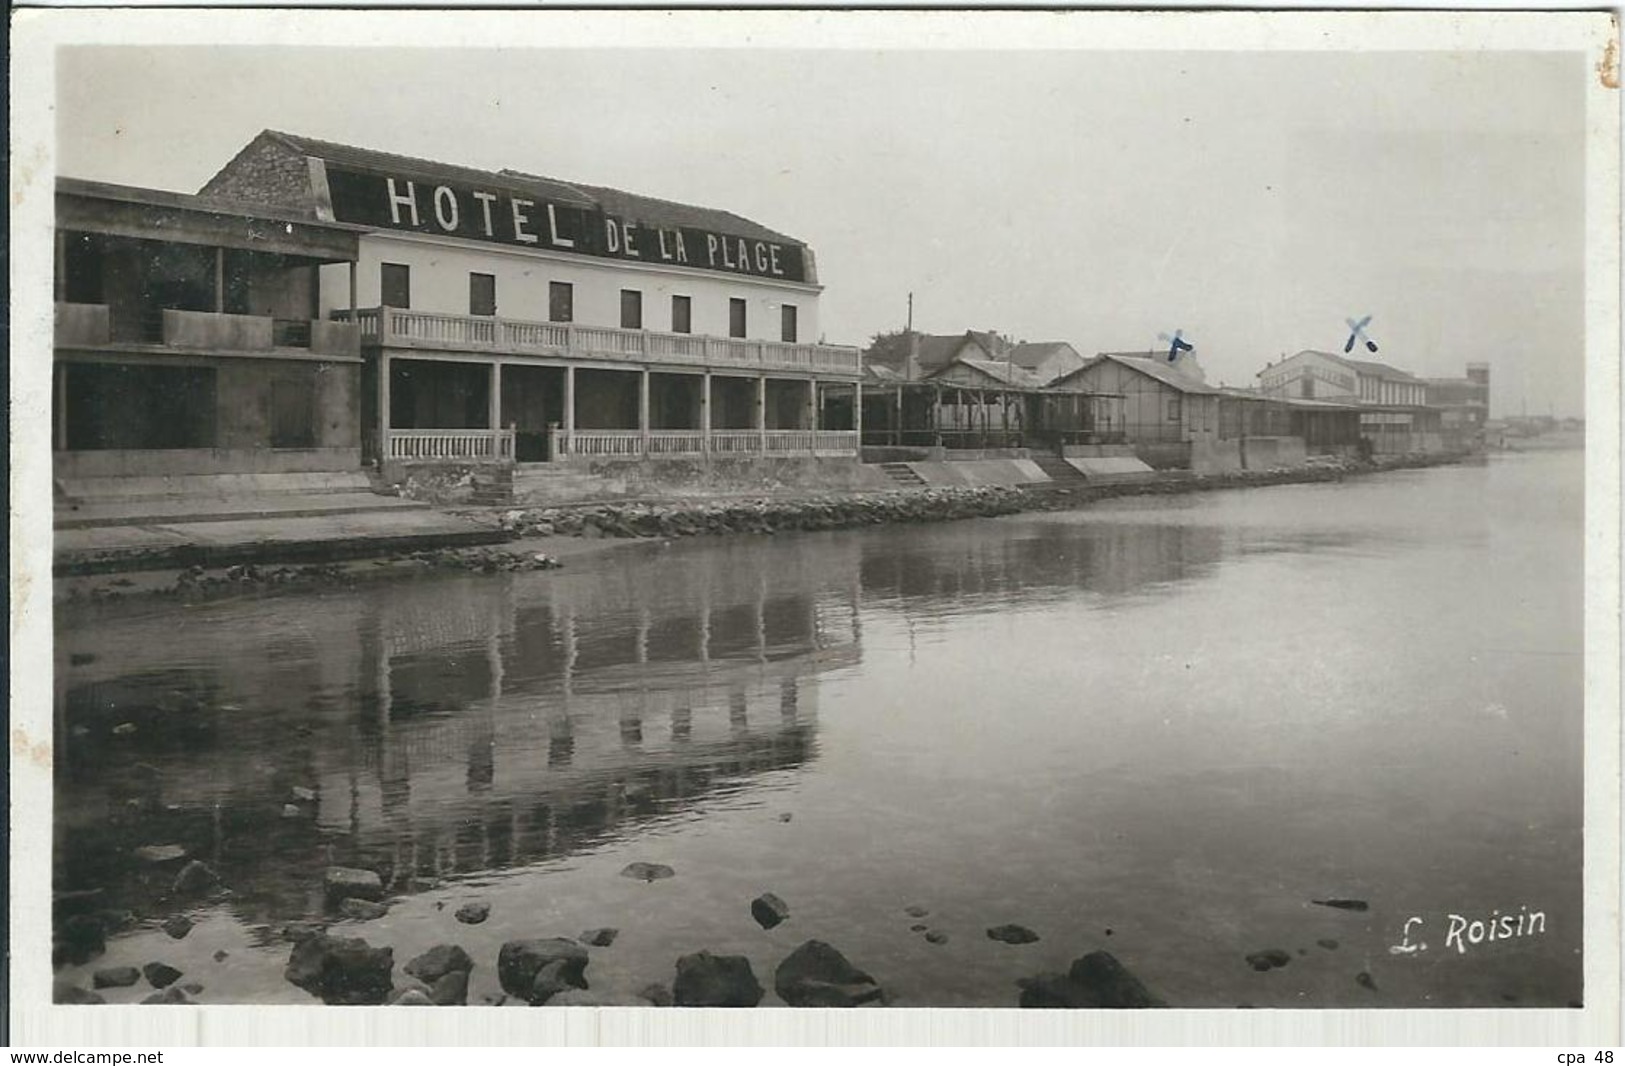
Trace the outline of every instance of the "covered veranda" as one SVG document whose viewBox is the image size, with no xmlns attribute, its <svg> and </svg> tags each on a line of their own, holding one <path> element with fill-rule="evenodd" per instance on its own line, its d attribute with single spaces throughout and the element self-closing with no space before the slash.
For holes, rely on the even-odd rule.
<svg viewBox="0 0 1625 1066">
<path fill-rule="evenodd" d="M 369 458 L 385 461 L 560 462 L 574 460 L 728 456 L 807 457 L 854 457 L 857 452 L 860 383 L 772 373 L 518 357 L 504 358 L 455 353 L 396 355 L 385 350 L 369 357 L 363 389 Z"/>
<path fill-rule="evenodd" d="M 1122 397 L 1114 394 L 1013 386 L 979 386 L 933 380 L 912 382 L 893 380 L 870 384 L 864 393 L 863 444 L 870 447 L 924 447 L 973 450 L 1031 447 L 1050 449 L 1065 445 L 1117 443 L 1123 440 Z"/>
</svg>

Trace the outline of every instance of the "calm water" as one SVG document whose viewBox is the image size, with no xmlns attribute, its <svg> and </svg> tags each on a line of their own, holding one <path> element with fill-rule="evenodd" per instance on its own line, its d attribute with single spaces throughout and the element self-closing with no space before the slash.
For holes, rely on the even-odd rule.
<svg viewBox="0 0 1625 1066">
<path fill-rule="evenodd" d="M 104 888 L 106 904 L 140 917 L 97 961 L 62 972 L 88 986 L 91 969 L 162 959 L 206 986 L 201 1002 L 312 1002 L 283 978 L 282 922 L 319 916 L 322 868 L 332 863 L 381 869 L 396 895 L 388 917 L 334 927 L 395 948 L 397 965 L 437 942 L 462 943 L 476 959 L 469 1002 L 499 995 L 493 962 L 503 940 L 618 926 L 621 938 L 591 954 L 592 991 L 629 1000 L 691 950 L 746 954 L 766 986 L 779 960 L 807 937 L 830 941 L 885 985 L 897 1006 L 1015 1005 L 1017 980 L 1104 946 L 1175 1006 L 1559 1006 L 1581 998 L 1582 455 L 1546 452 L 1351 481 L 1110 503 L 1083 510 L 924 527 L 627 546 L 546 574 L 428 577 L 378 588 L 197 606 L 129 605 L 58 618 L 56 888 Z M 156 928 L 181 905 L 161 899 L 174 870 L 141 865 L 131 848 L 171 842 L 212 863 L 236 894 L 186 911 L 201 924 L 178 942 Z M 1472 921 L 1522 909 L 1546 915 L 1542 934 L 1446 946 L 1450 913 Z M 792 919 L 770 932 L 753 923 L 747 904 L 765 890 L 788 901 Z M 671 864 L 677 877 L 647 884 L 617 875 L 633 860 Z M 1020 947 L 988 940 L 986 926 L 1029 925 L 1042 939 Z M 494 905 L 485 925 L 460 926 L 451 912 L 471 897 Z M 1255 973 L 1242 957 L 1272 947 L 1292 954 L 1288 967 Z M 1408 919 L 1427 951 L 1394 955 Z M 1370 901 L 1365 913 L 1312 905 L 1329 896 Z M 909 930 L 918 920 L 949 935 L 940 946 Z M 284 818 L 296 786 L 317 795 Z"/>
</svg>

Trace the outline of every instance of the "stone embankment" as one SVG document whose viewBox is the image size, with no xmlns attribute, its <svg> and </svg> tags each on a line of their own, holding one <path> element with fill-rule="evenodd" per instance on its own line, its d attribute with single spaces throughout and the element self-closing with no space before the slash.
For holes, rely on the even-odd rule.
<svg viewBox="0 0 1625 1066">
<path fill-rule="evenodd" d="M 844 529 L 871 525 L 932 522 L 1012 514 L 1026 511 L 1068 509 L 1104 499 L 1298 483 L 1337 481 L 1359 474 L 1459 461 L 1459 456 L 1395 456 L 1372 461 L 1335 459 L 1286 468 L 1207 475 L 1168 474 L 1147 480 L 1095 483 L 908 489 L 887 492 L 799 498 L 756 498 L 724 501 L 631 502 L 500 510 L 474 516 L 516 537 L 558 537 L 663 538 L 712 534 L 771 534 L 796 531 Z"/>
<path fill-rule="evenodd" d="M 665 538 L 691 535 L 745 533 L 766 534 L 806 530 L 825 530 L 894 523 L 933 522 L 973 517 L 1012 514 L 1029 508 L 1024 491 L 1008 487 L 979 488 L 912 490 L 869 495 L 784 499 L 761 498 L 722 502 L 623 503 L 501 511 L 492 516 L 502 529 L 518 537 L 572 536 L 576 537 Z"/>
</svg>

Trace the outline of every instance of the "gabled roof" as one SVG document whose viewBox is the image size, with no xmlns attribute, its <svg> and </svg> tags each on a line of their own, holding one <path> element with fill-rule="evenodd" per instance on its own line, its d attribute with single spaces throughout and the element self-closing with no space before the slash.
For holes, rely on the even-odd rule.
<svg viewBox="0 0 1625 1066">
<path fill-rule="evenodd" d="M 992 357 L 1003 358 L 1010 345 L 1008 341 L 995 331 L 985 331 L 967 330 L 963 338 L 973 341 Z"/>
<path fill-rule="evenodd" d="M 950 362 L 963 346 L 967 338 L 967 334 L 946 335 L 934 335 L 920 334 L 917 359 L 921 368 L 930 368 L 943 366 Z"/>
<path fill-rule="evenodd" d="M 1099 353 L 1094 359 L 1068 377 L 1087 371 L 1105 361 L 1110 361 L 1141 373 L 1183 393 L 1198 395 L 1219 395 L 1219 389 L 1201 382 L 1167 364 L 1164 356 L 1154 353 Z"/>
<path fill-rule="evenodd" d="M 1316 355 L 1347 366 L 1359 373 L 1390 380 L 1414 383 L 1422 383 L 1422 379 L 1384 363 L 1368 360 L 1354 359 L 1340 353 L 1332 353 L 1318 350 L 1306 349 L 1294 354 L 1293 358 L 1303 355 Z"/>
<path fill-rule="evenodd" d="M 1019 388 L 1040 388 L 1044 383 L 1038 376 L 1021 366 L 1002 360 L 987 359 L 961 356 L 942 367 L 936 374 L 945 373 L 957 364 L 968 366 L 1000 383 Z"/>
<path fill-rule="evenodd" d="M 1063 341 L 1055 342 L 1023 342 L 1012 347 L 1005 353 L 1005 357 L 1018 365 L 1034 371 L 1045 362 L 1059 354 L 1070 353 L 1080 359 L 1082 358 L 1073 346 Z"/>
<path fill-rule="evenodd" d="M 267 129 L 253 141 L 273 140 L 301 155 L 310 156 L 338 166 L 391 175 L 418 177 L 428 181 L 470 184 L 486 189 L 514 192 L 588 209 L 594 209 L 642 223 L 670 228 L 691 227 L 784 244 L 801 245 L 805 243 L 727 211 L 644 196 L 608 187 L 585 185 L 508 169 L 490 171 L 348 145 Z"/>
</svg>

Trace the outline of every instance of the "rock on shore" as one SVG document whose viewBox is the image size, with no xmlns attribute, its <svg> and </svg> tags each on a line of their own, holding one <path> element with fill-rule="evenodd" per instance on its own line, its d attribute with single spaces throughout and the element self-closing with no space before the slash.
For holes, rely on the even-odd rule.
<svg viewBox="0 0 1625 1066">
<path fill-rule="evenodd" d="M 375 871 L 342 867 L 329 867 L 324 873 L 324 893 L 329 906 L 336 906 L 346 899 L 356 899 L 366 901 L 379 901 L 384 894 L 383 882 Z"/>
<path fill-rule="evenodd" d="M 676 964 L 676 976 L 672 991 L 673 1002 L 680 1007 L 754 1007 L 760 1002 L 764 991 L 754 974 L 748 959 L 743 956 L 717 956 L 705 951 L 679 957 Z"/>
<path fill-rule="evenodd" d="M 362 939 L 332 937 L 322 932 L 299 941 L 292 950 L 285 972 L 287 980 L 331 1005 L 383 1004 L 392 990 L 393 949 L 373 947 Z"/>
<path fill-rule="evenodd" d="M 771 929 L 789 918 L 789 909 L 787 904 L 779 897 L 772 893 L 764 893 L 752 901 L 750 908 L 753 918 L 765 929 Z"/>
<path fill-rule="evenodd" d="M 822 941 L 809 940 L 799 947 L 779 965 L 775 973 L 775 991 L 784 1002 L 793 1007 L 853 1007 L 881 998 L 882 989 L 872 976 L 852 965 L 839 951 Z"/>
<path fill-rule="evenodd" d="M 1021 989 L 1020 1006 L 1024 1008 L 1098 1008 L 1117 1009 L 1161 1007 L 1166 1005 L 1107 951 L 1096 951 L 1074 960 L 1066 974 L 1043 974 L 1017 982 Z"/>
<path fill-rule="evenodd" d="M 510 941 L 503 944 L 498 956 L 498 974 L 501 987 L 511 995 L 525 999 L 533 1005 L 544 1003 L 555 993 L 569 987 L 586 989 L 588 985 L 584 973 L 588 960 L 588 950 L 576 941 L 561 938 Z"/>
</svg>

